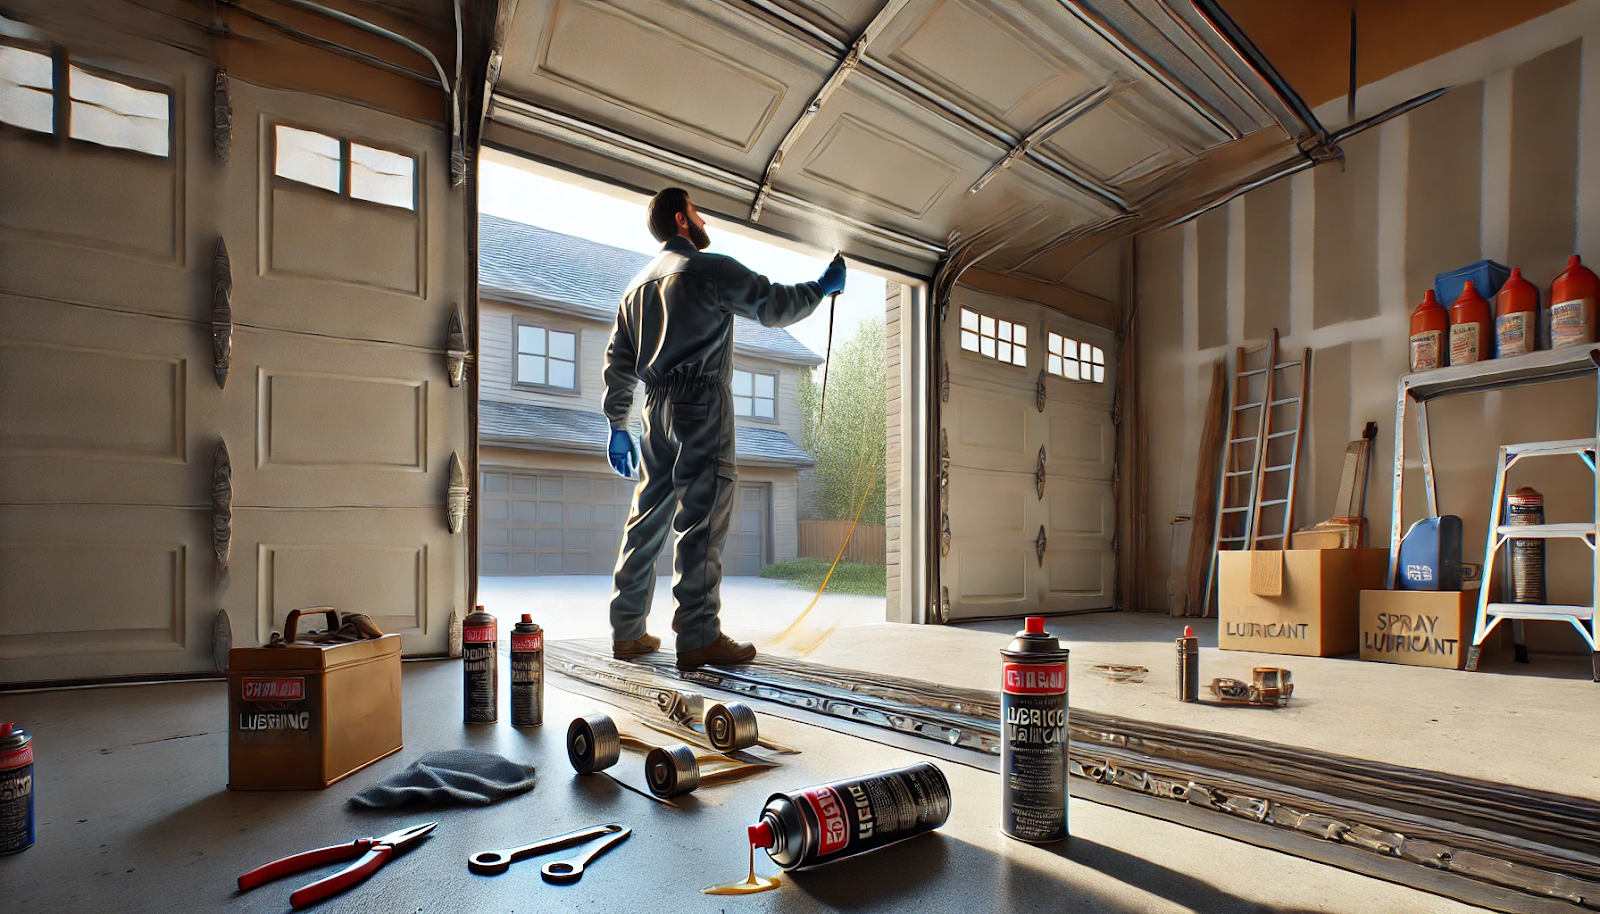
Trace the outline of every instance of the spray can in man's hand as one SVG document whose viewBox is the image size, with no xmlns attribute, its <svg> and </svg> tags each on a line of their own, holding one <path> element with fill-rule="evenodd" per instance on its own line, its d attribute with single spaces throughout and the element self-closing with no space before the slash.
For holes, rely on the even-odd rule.
<svg viewBox="0 0 1600 914">
<path fill-rule="evenodd" d="M 1008 836 L 1034 843 L 1049 843 L 1067 838 L 1068 714 L 1067 678 L 1069 651 L 1045 630 L 1042 617 L 1027 617 L 1025 627 L 1002 653 L 1002 810 L 1001 831 Z"/>
</svg>

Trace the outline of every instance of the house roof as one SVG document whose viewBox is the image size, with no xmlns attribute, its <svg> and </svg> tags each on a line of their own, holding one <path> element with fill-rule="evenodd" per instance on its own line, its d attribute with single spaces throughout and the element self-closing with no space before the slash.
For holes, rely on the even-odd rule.
<svg viewBox="0 0 1600 914">
<path fill-rule="evenodd" d="M 602 413 L 594 410 L 485 400 L 479 404 L 479 428 L 481 437 L 489 442 L 600 454 L 604 452 L 610 426 Z M 736 428 L 736 459 L 742 463 L 800 467 L 815 465 L 815 459 L 796 444 L 788 434 L 780 430 L 741 426 Z"/>
<path fill-rule="evenodd" d="M 549 306 L 606 322 L 613 320 L 621 297 L 633 279 L 654 257 L 486 214 L 480 216 L 479 267 L 480 289 L 486 296 L 520 303 Z M 767 327 L 746 318 L 736 317 L 734 323 L 735 352 L 803 365 L 820 365 L 824 360 L 782 328 Z"/>
</svg>

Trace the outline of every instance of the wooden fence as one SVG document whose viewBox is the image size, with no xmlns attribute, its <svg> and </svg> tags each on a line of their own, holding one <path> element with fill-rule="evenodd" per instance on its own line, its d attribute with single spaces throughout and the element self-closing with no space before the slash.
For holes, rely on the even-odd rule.
<svg viewBox="0 0 1600 914">
<path fill-rule="evenodd" d="M 799 521 L 799 556 L 824 559 L 830 562 L 834 559 L 851 528 L 851 521 L 834 520 L 830 521 Z M 884 525 L 857 525 L 843 556 L 844 561 L 885 565 L 886 559 Z"/>
</svg>

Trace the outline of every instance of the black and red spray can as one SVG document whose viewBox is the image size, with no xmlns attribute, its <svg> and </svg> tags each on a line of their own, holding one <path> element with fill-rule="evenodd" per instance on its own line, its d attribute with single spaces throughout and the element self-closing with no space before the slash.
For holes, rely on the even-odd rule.
<svg viewBox="0 0 1600 914">
<path fill-rule="evenodd" d="M 35 839 L 33 781 L 33 754 L 30 736 L 10 722 L 0 726 L 0 855 L 15 853 L 33 845 Z"/>
<path fill-rule="evenodd" d="M 1024 630 L 1003 650 L 1001 711 L 1003 731 L 1001 761 L 1002 791 L 1002 833 L 1031 843 L 1050 843 L 1069 837 L 1067 818 L 1068 734 L 1068 650 L 1045 631 L 1042 617 L 1027 617 Z"/>
<path fill-rule="evenodd" d="M 468 723 L 497 722 L 498 688 L 497 663 L 497 619 L 480 606 L 463 620 L 464 721 Z"/>
<path fill-rule="evenodd" d="M 511 635 L 510 655 L 511 661 L 511 707 L 512 725 L 516 727 L 534 727 L 542 725 L 543 707 L 543 641 L 541 628 L 532 622 L 530 614 L 523 614 Z"/>
<path fill-rule="evenodd" d="M 748 827 L 751 846 L 765 848 L 772 860 L 785 870 L 804 868 L 869 851 L 939 828 L 949 817 L 951 798 L 949 784 L 941 771 L 930 763 L 922 762 L 909 766 L 771 796 L 758 823 Z"/>
</svg>

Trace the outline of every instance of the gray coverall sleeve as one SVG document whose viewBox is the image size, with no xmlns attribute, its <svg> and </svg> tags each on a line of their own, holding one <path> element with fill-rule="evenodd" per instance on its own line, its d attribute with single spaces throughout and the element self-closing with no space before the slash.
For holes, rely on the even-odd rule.
<svg viewBox="0 0 1600 914">
<path fill-rule="evenodd" d="M 717 289 L 722 307 L 736 315 L 748 318 L 770 327 L 785 327 L 801 321 L 812 313 L 824 297 L 816 282 L 806 282 L 793 285 L 775 284 L 731 258 L 724 258 L 717 272 Z"/>
<path fill-rule="evenodd" d="M 603 410 L 612 430 L 627 430 L 628 419 L 638 378 L 636 367 L 636 348 L 631 328 L 627 326 L 626 309 L 620 307 L 606 352 L 606 362 L 603 375 L 606 389 L 603 404 Z"/>
</svg>

